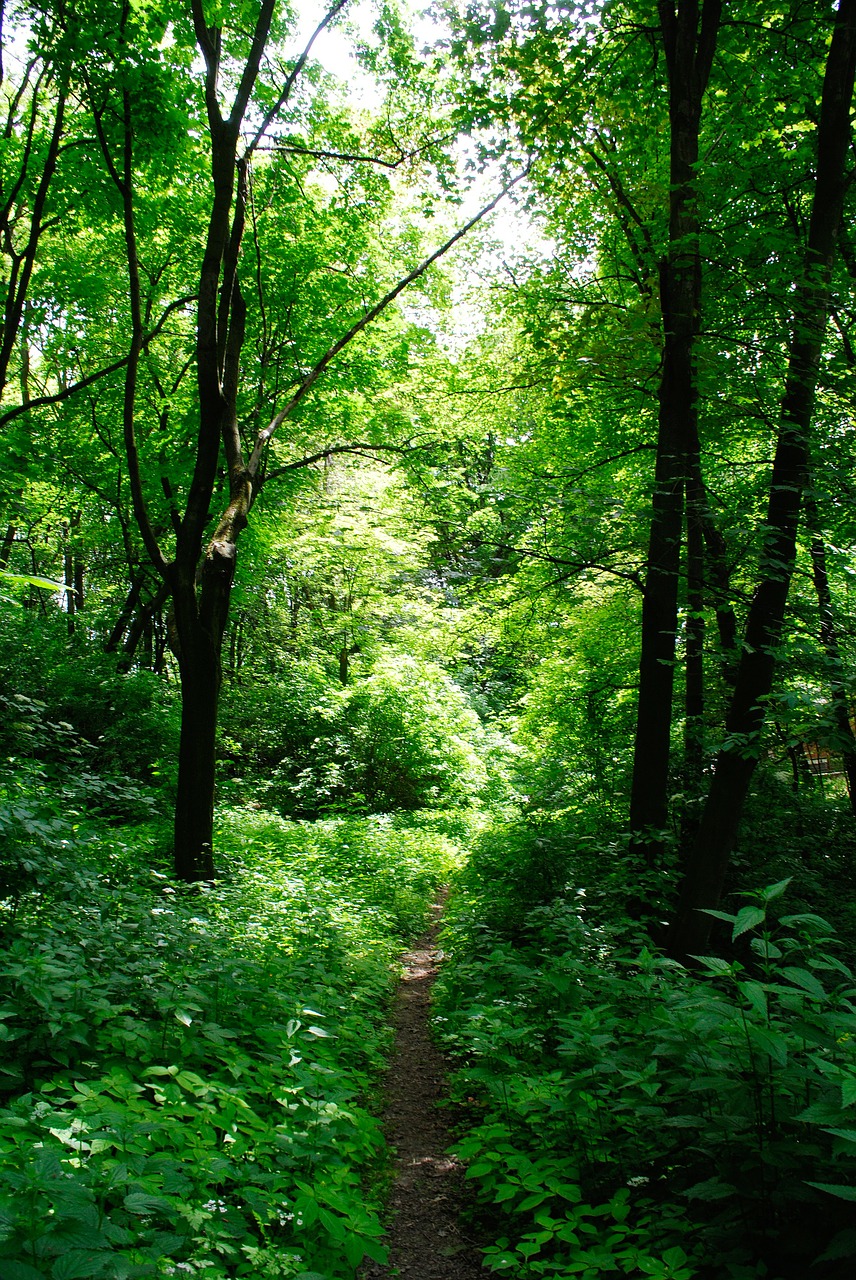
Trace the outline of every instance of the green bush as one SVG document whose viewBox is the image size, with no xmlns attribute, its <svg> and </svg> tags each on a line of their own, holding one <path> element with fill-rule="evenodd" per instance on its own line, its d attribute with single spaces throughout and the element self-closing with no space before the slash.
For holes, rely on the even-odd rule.
<svg viewBox="0 0 856 1280">
<path fill-rule="evenodd" d="M 722 913 L 736 945 L 747 944 L 739 959 L 704 958 L 697 973 L 620 939 L 618 929 L 593 926 L 579 898 L 531 910 L 518 946 L 485 926 L 473 927 L 480 903 L 471 895 L 453 916 L 443 947 L 452 954 L 438 988 L 438 1033 L 458 1060 L 455 1091 L 468 1107 L 471 1125 L 457 1147 L 482 1202 L 500 1219 L 501 1235 L 487 1253 L 488 1265 L 519 1277 L 566 1276 L 753 1277 L 849 1277 L 856 1248 L 851 1220 L 856 1191 L 856 986 L 825 921 L 809 912 L 775 917 L 784 883 L 772 886 L 733 916 Z M 489 915 L 494 887 L 486 880 L 483 893 Z"/>
<path fill-rule="evenodd" d="M 51 761 L 57 726 L 64 724 L 89 746 L 88 767 L 92 773 L 157 784 L 170 781 L 177 752 L 180 717 L 179 693 L 176 685 L 150 671 L 136 670 L 122 674 L 116 671 L 116 655 L 104 653 L 95 640 L 85 635 L 66 636 L 58 630 L 62 618 L 8 617 L 0 610 L 0 686 L 15 691 L 18 701 L 38 710 L 38 717 L 49 730 L 44 736 L 34 722 L 27 725 L 22 739 L 20 716 L 0 716 L 0 747 L 5 755 L 27 754 L 33 749 L 40 760 Z"/>
<path fill-rule="evenodd" d="M 309 818 L 338 812 L 377 813 L 465 804 L 474 800 L 487 779 L 480 751 L 485 733 L 463 694 L 438 666 L 403 655 L 390 654 L 377 659 L 369 675 L 344 688 L 329 686 L 318 668 L 297 662 L 277 684 L 255 689 L 234 686 L 225 694 L 220 749 L 232 781 L 250 779 L 260 804 L 288 815 Z M 228 780 L 222 794 L 232 794 Z"/>
<path fill-rule="evenodd" d="M 218 885 L 188 889 L 149 869 L 150 842 L 70 831 L 55 845 L 52 876 L 31 879 L 0 904 L 6 946 L 0 955 L 0 1102 L 0 1274 L 7 1280 L 166 1276 L 290 1277 L 312 1274 L 351 1280 L 364 1259 L 385 1259 L 371 1178 L 381 1146 L 379 1124 L 365 1106 L 389 1047 L 385 1011 L 403 941 L 424 923 L 427 901 L 458 852 L 447 837 L 397 828 L 391 821 L 331 822 L 310 828 L 250 809 L 225 814 L 219 838 L 228 872 Z"/>
</svg>

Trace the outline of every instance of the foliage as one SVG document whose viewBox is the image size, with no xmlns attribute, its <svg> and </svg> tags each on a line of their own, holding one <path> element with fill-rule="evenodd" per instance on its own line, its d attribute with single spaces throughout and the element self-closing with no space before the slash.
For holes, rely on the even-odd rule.
<svg viewBox="0 0 856 1280">
<path fill-rule="evenodd" d="M 224 814 L 223 842 L 230 852 L 229 875 L 213 887 L 192 892 L 144 866 L 152 850 L 141 831 L 86 839 L 69 825 L 57 840 L 59 819 L 44 835 L 53 859 L 49 881 L 32 879 L 24 892 L 2 904 L 3 951 L 0 978 L 4 1110 L 0 1114 L 0 1271 L 11 1279 L 172 1275 L 352 1277 L 363 1258 L 384 1259 L 380 1224 L 366 1182 L 382 1147 L 379 1126 L 365 1107 L 387 1044 L 384 1011 L 398 949 L 424 919 L 428 896 L 458 854 L 449 839 L 369 821 L 294 828 L 267 814 L 243 810 Z"/>
<path fill-rule="evenodd" d="M 557 1275 L 800 1276 L 815 1262 L 820 1276 L 849 1275 L 855 1241 L 849 1226 L 850 1203 L 856 1196 L 856 1143 L 851 1114 L 856 1098 L 856 987 L 827 922 L 813 913 L 779 914 L 785 881 L 751 896 L 735 915 L 722 914 L 738 952 L 732 960 L 703 956 L 692 972 L 629 940 L 625 923 L 589 920 L 584 893 L 531 909 L 515 942 L 486 924 L 494 907 L 492 881 L 459 895 L 445 941 L 452 960 L 442 976 L 436 1021 L 438 1034 L 457 1059 L 455 1092 L 470 1117 L 458 1147 L 480 1200 L 498 1220 L 499 1241 L 485 1252 L 490 1267 L 524 1277 Z"/>
<path fill-rule="evenodd" d="M 487 779 L 481 755 L 486 736 L 463 694 L 440 667 L 409 655 L 389 651 L 381 653 L 365 674 L 344 688 L 331 686 L 314 663 L 289 663 L 288 677 L 255 689 L 236 686 L 227 698 L 221 747 L 237 779 L 227 789 L 251 785 L 260 802 L 285 814 L 310 817 L 339 810 L 372 813 L 462 804 L 473 801 Z"/>
<path fill-rule="evenodd" d="M 68 637 L 56 615 L 38 616 L 25 609 L 19 617 L 0 614 L 0 678 L 16 707 L 0 719 L 0 748 L 4 756 L 35 757 L 68 782 L 70 759 L 64 751 L 74 737 L 81 758 L 92 773 L 150 784 L 173 776 L 178 734 L 177 689 L 150 671 L 138 668 L 117 674 L 115 655 L 105 654 L 94 637 L 77 634 Z"/>
</svg>

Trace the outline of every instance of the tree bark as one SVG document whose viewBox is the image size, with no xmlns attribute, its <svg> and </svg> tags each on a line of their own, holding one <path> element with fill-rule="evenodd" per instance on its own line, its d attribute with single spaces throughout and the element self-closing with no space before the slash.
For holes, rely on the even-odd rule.
<svg viewBox="0 0 856 1280">
<path fill-rule="evenodd" d="M 799 514 L 808 474 L 808 436 L 829 308 L 829 287 L 843 205 L 856 58 L 856 0 L 840 0 L 825 71 L 817 136 L 818 153 L 816 175 L 804 269 L 796 291 L 787 376 L 782 402 L 766 521 L 760 580 L 748 612 L 744 643 L 726 727 L 727 738 L 718 755 L 705 810 L 688 865 L 678 909 L 668 937 L 672 953 L 681 957 L 705 949 L 713 922 L 704 910 L 717 908 L 750 783 L 757 763 L 764 720 L 764 698 L 771 692 L 775 661 L 795 559 Z"/>
<path fill-rule="evenodd" d="M 639 692 L 630 803 L 631 855 L 652 867 L 658 864 L 664 851 L 668 818 L 670 747 L 684 494 L 689 456 L 697 436 L 697 391 L 693 351 L 699 328 L 701 277 L 696 180 L 702 99 L 709 77 L 721 13 L 721 0 L 678 0 L 662 0 L 658 7 L 668 74 L 670 133 L 670 206 L 668 254 L 661 268 L 661 299 L 664 333 L 664 352 L 659 398 L 657 456 L 642 616 Z"/>
<path fill-rule="evenodd" d="M 222 675 L 219 649 L 213 637 L 191 617 L 180 627 L 181 641 L 178 658 L 181 683 L 182 703 L 177 794 L 174 824 L 174 867 L 177 878 L 192 882 L 214 879 L 213 828 L 216 730 Z M 195 614 L 195 604 L 185 599 L 183 613 Z"/>
<path fill-rule="evenodd" d="M 687 496 L 687 534 L 686 551 L 687 607 L 685 642 L 685 703 L 683 785 L 683 808 L 681 818 L 681 852 L 686 853 L 698 825 L 698 809 L 701 801 L 704 758 L 704 716 L 705 710 L 704 655 L 705 622 L 704 617 L 704 541 L 701 514 L 690 490 Z"/>
</svg>

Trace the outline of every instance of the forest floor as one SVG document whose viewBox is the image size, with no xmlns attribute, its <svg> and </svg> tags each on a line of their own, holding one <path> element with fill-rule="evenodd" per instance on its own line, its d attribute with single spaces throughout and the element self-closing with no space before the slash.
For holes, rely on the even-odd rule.
<svg viewBox="0 0 856 1280">
<path fill-rule="evenodd" d="M 432 906 L 433 924 L 402 958 L 404 972 L 394 1008 L 395 1045 L 384 1084 L 385 1102 L 383 1121 L 387 1140 L 395 1154 L 392 1186 L 389 1201 L 389 1265 L 372 1264 L 363 1274 L 363 1280 L 476 1280 L 484 1276 L 478 1251 L 461 1226 L 461 1215 L 468 1202 L 462 1164 L 447 1152 L 454 1139 L 440 1108 L 446 1092 L 446 1065 L 430 1034 L 430 992 L 441 958 L 436 942 L 444 902 L 442 898 Z"/>
</svg>

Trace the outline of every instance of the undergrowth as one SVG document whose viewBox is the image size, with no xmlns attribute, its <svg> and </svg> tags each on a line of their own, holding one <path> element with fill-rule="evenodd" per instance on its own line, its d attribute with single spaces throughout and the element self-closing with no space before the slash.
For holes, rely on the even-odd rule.
<svg viewBox="0 0 856 1280">
<path fill-rule="evenodd" d="M 468 1121 L 457 1148 L 496 1242 L 485 1251 L 489 1268 L 517 1279 L 646 1276 L 667 1280 L 840 1279 L 852 1275 L 856 1236 L 851 1217 L 856 1194 L 856 984 L 826 921 L 816 914 L 784 911 L 786 880 L 745 898 L 738 912 L 720 914 L 731 935 L 733 959 L 706 958 L 693 973 L 634 940 L 631 921 L 599 924 L 588 918 L 585 893 L 567 885 L 539 906 L 523 904 L 512 922 L 508 889 L 516 871 L 513 849 L 504 875 L 497 870 L 496 832 L 487 841 L 487 877 L 479 853 L 454 890 L 443 945 L 450 956 L 436 987 L 436 1028 L 455 1061 L 454 1096 Z"/>
<path fill-rule="evenodd" d="M 7 789 L 0 817 L 10 838 L 0 910 L 3 949 L 0 961 L 0 1272 L 5 1280 L 156 1277 L 177 1275 L 352 1278 L 363 1260 L 385 1258 L 371 1177 L 381 1145 L 380 1125 L 366 1106 L 387 1048 L 385 1010 L 403 941 L 421 928 L 430 894 L 457 854 L 448 836 L 378 818 L 302 826 L 246 809 L 224 814 L 219 845 L 226 874 L 215 886 L 189 890 L 157 870 L 157 828 L 110 828 L 60 812 L 46 796 Z"/>
</svg>

